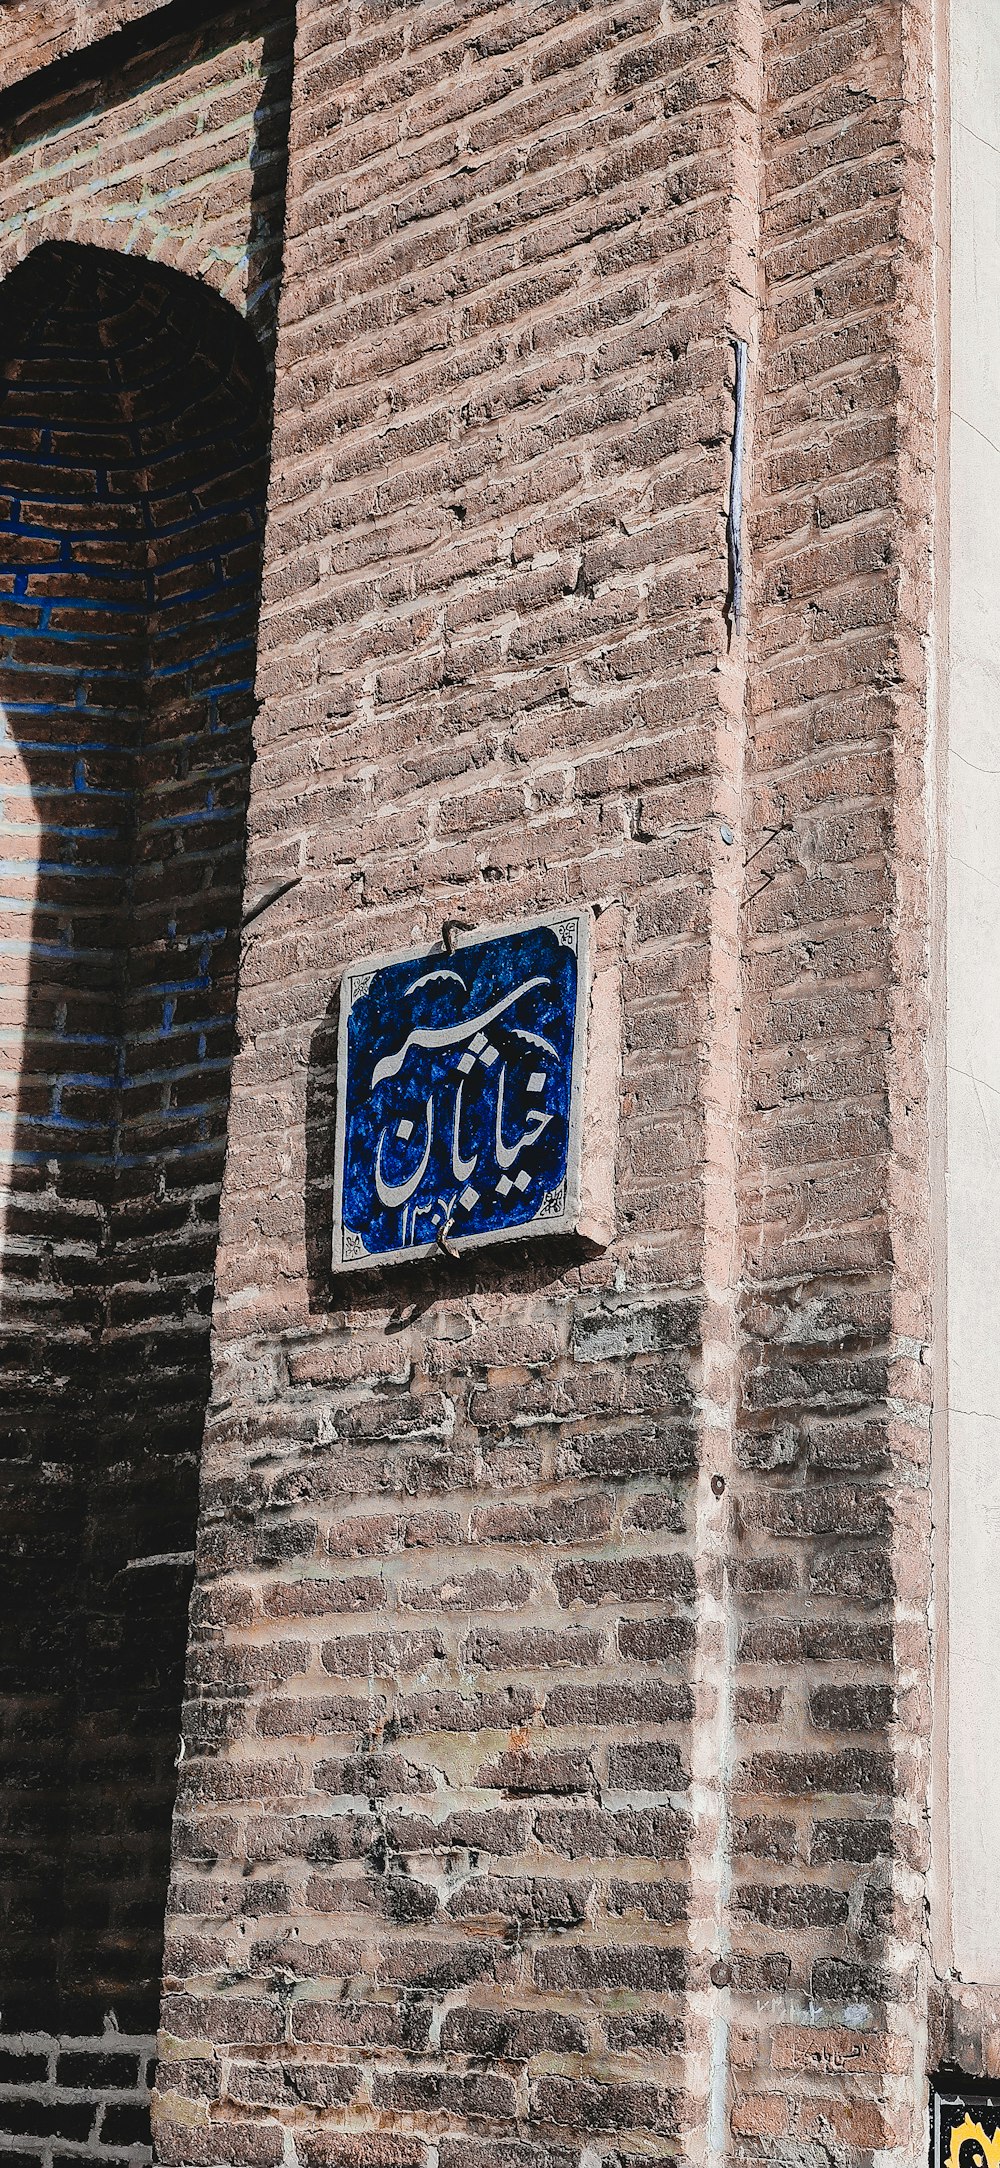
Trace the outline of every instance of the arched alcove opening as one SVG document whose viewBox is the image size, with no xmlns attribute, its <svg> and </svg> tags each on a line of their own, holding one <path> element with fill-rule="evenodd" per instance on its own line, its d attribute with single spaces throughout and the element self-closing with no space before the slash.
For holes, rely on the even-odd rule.
<svg viewBox="0 0 1000 2168">
<path fill-rule="evenodd" d="M 192 279 L 120 256 L 61 242 L 41 247 L 2 284 L 0 347 L 0 1617 L 0 2029 L 79 2035 L 99 2030 L 110 2007 L 124 2032 L 154 2030 L 183 1667 L 233 1026 L 267 449 L 267 387 L 252 336 L 235 312 Z"/>
</svg>

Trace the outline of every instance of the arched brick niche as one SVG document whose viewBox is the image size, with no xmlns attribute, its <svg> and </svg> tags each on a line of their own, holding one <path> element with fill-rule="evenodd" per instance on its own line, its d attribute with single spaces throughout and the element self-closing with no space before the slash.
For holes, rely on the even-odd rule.
<svg viewBox="0 0 1000 2168">
<path fill-rule="evenodd" d="M 71 243 L 40 247 L 0 288 L 0 1614 L 0 2021 L 3 2029 L 81 2036 L 99 2031 L 109 2008 L 129 2036 L 154 2030 L 213 1286 L 217 1204 L 225 1145 L 248 779 L 267 440 L 267 389 L 251 333 L 227 303 L 177 273 Z"/>
</svg>

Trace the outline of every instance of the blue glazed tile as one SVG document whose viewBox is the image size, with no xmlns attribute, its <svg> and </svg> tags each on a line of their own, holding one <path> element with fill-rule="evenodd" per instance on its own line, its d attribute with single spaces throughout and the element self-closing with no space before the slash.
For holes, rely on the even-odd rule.
<svg viewBox="0 0 1000 2168">
<path fill-rule="evenodd" d="M 456 1248 L 571 1228 L 578 1199 L 579 1114 L 586 993 L 586 915 L 565 912 L 554 919 L 467 937 L 450 954 L 423 951 L 353 964 L 345 975 L 341 1004 L 333 1266 L 343 1269 L 428 1255 L 440 1233 Z"/>
</svg>

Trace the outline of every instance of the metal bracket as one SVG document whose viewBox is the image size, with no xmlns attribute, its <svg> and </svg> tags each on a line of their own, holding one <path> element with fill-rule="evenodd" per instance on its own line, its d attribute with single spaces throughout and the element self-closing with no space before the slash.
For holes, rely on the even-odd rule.
<svg viewBox="0 0 1000 2168">
<path fill-rule="evenodd" d="M 449 956 L 454 954 L 459 936 L 463 933 L 471 933 L 476 929 L 470 922 L 457 918 L 452 918 L 443 922 L 441 933 L 442 942 L 446 952 Z"/>
<path fill-rule="evenodd" d="M 727 525 L 729 584 L 726 613 L 730 634 L 740 629 L 743 611 L 744 564 L 743 555 L 743 473 L 745 453 L 746 401 L 749 350 L 746 341 L 733 339 L 735 361 L 734 406 L 730 491 Z"/>
</svg>

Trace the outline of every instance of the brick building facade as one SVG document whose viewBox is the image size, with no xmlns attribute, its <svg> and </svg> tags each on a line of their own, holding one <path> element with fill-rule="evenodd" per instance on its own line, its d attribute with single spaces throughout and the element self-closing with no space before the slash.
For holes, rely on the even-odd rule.
<svg viewBox="0 0 1000 2168">
<path fill-rule="evenodd" d="M 950 499 L 952 60 L 997 37 L 978 0 L 332 0 L 7 1 L 0 8 L 0 1182 L 0 1567 L 8 1628 L 0 1674 L 0 2159 L 143 2161 L 158 2011 L 155 2147 L 178 2168 L 629 2168 L 641 2162 L 914 2168 L 926 2158 L 928 2080 L 942 2068 L 1000 2077 L 1000 1963 L 964 1966 L 951 1920 L 948 1650 L 966 1647 L 949 1607 L 945 1338 L 955 1157 L 948 1142 L 947 759 L 955 508 Z M 349 961 L 567 906 L 589 909 L 604 988 L 615 1233 L 336 1278 L 330 1270 L 338 986 Z M 741 522 L 732 529 L 737 371 L 746 360 Z"/>
</svg>

